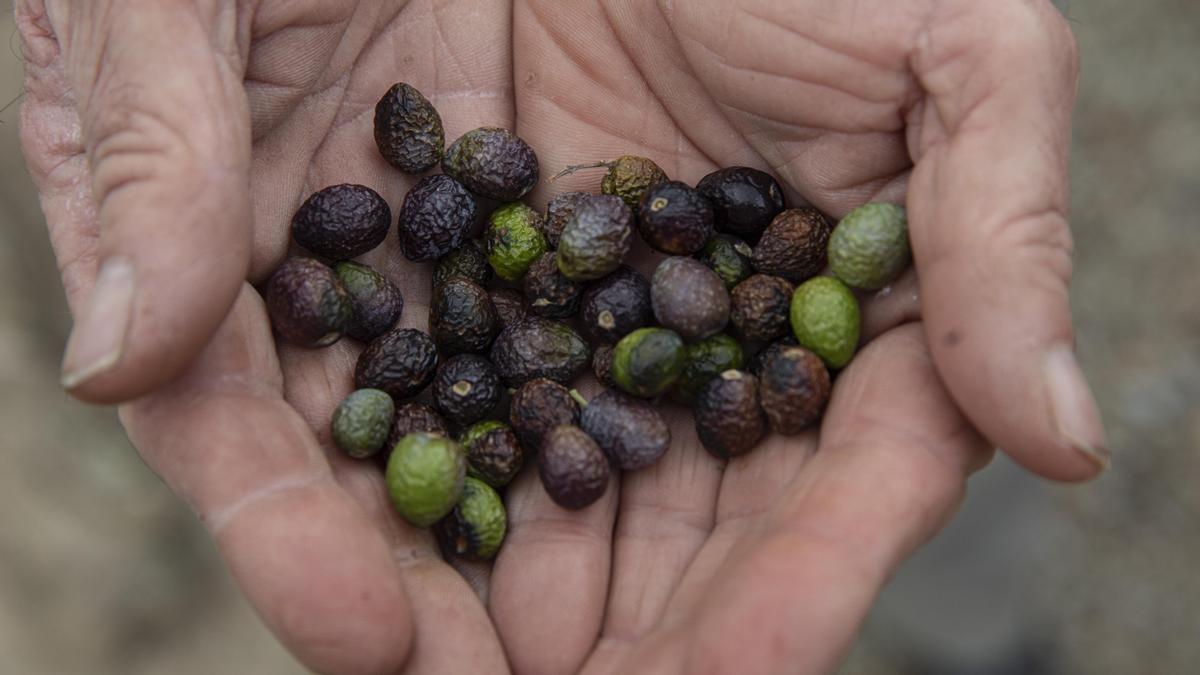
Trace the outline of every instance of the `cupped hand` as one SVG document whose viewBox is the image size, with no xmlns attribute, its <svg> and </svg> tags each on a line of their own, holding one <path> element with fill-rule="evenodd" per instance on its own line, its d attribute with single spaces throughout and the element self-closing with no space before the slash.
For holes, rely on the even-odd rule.
<svg viewBox="0 0 1200 675">
<path fill-rule="evenodd" d="M 331 672 L 676 672 L 809 672 L 830 669 L 843 655 L 878 589 L 902 559 L 943 524 L 994 444 L 1036 472 L 1058 479 L 1090 478 L 1107 460 L 1096 408 L 1074 359 L 1067 291 L 1070 269 L 1066 166 L 1076 63 L 1070 31 L 1045 0 L 781 3 L 764 0 L 572 3 L 147 0 L 17 0 L 28 75 L 21 130 L 77 324 L 64 359 L 64 384 L 86 401 L 123 402 L 122 420 L 145 460 L 197 510 L 252 603 L 285 643 L 310 667 Z M 616 479 L 604 500 L 577 514 L 556 508 L 529 470 L 508 490 L 510 536 L 494 566 L 445 564 L 428 534 L 406 526 L 391 511 L 377 470 L 329 451 L 328 415 L 349 388 L 357 346 L 346 340 L 321 352 L 276 345 L 252 281 L 261 281 L 287 252 L 289 216 L 308 193 L 338 181 L 370 184 L 397 209 L 410 182 L 377 157 L 370 130 L 374 103 L 390 84 L 403 79 L 424 92 L 440 110 L 449 138 L 483 123 L 512 127 L 538 151 L 545 176 L 573 163 L 630 153 L 650 156 L 674 177 L 691 182 L 720 165 L 757 165 L 781 178 L 794 204 L 806 200 L 835 217 L 870 199 L 907 202 L 917 271 L 866 303 L 868 345 L 838 379 L 822 429 L 792 438 L 774 437 L 747 457 L 721 463 L 701 451 L 685 415 L 677 415 L 674 445 L 658 466 Z M 365 258 L 401 284 L 408 302 L 402 324 L 425 328 L 429 266 L 406 263 L 391 238 Z M 573 176 L 553 188 L 592 187 L 589 177 Z M 545 180 L 530 197 L 539 205 L 551 194 Z"/>
</svg>

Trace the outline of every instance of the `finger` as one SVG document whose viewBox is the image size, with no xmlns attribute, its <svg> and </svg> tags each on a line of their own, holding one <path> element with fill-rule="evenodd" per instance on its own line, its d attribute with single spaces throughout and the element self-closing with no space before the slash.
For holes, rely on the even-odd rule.
<svg viewBox="0 0 1200 675">
<path fill-rule="evenodd" d="M 394 672 L 405 661 L 412 638 L 413 615 L 387 542 L 359 504 L 335 481 L 328 463 L 305 421 L 281 399 L 282 381 L 261 300 L 247 285 L 233 311 L 190 370 L 175 383 L 122 409 L 122 418 L 133 442 L 149 465 L 194 509 L 213 536 L 235 579 L 261 616 L 281 640 L 303 663 L 321 672 Z"/>
<path fill-rule="evenodd" d="M 684 577 L 671 599 L 664 621 L 669 624 L 689 612 L 704 595 L 718 570 L 733 549 L 760 529 L 767 514 L 786 491 L 817 448 L 818 435 L 815 429 L 796 436 L 771 435 L 750 453 L 730 460 L 723 475 L 717 506 L 716 524 L 711 535 L 688 568 Z M 863 298 L 863 339 L 865 343 L 903 324 L 919 320 L 919 296 L 915 274 L 910 270 L 889 287 Z"/>
<path fill-rule="evenodd" d="M 614 476 L 604 497 L 580 511 L 568 511 L 554 503 L 545 490 L 531 462 L 508 489 L 506 499 L 510 528 L 493 570 L 489 609 L 516 673 L 576 673 L 593 646 L 600 631 L 608 592 L 612 550 L 612 532 L 618 504 L 618 481 Z"/>
<path fill-rule="evenodd" d="M 517 84 L 518 133 L 538 149 L 544 175 L 552 175 L 568 165 L 632 154 L 646 155 L 676 179 L 694 181 L 713 169 L 715 155 L 739 164 L 762 165 L 762 160 L 739 141 L 674 48 L 670 28 L 651 3 L 600 4 L 585 12 L 553 2 L 531 1 L 518 3 L 514 10 L 514 80 Z M 619 658 L 658 618 L 674 586 L 710 529 L 721 464 L 701 450 L 690 421 L 680 415 L 672 426 L 673 446 L 655 467 L 622 476 L 619 513 L 615 536 L 608 606 L 599 644 L 587 667 Z M 550 184 L 543 180 L 530 198 L 541 204 L 554 192 L 577 189 L 595 191 L 600 176 L 581 172 Z M 693 117 L 700 122 L 686 132 L 663 103 L 664 98 L 694 100 Z"/>
<path fill-rule="evenodd" d="M 414 527 L 403 520 L 392 506 L 382 475 L 373 462 L 354 460 L 335 454 L 333 458 L 334 473 L 338 482 L 364 511 L 369 521 L 383 533 L 397 566 L 394 573 L 400 580 L 410 604 L 415 634 L 404 672 L 416 675 L 468 672 L 506 673 L 508 669 L 505 656 L 495 629 L 481 601 L 487 591 L 486 566 L 454 560 L 448 564 L 442 557 L 432 533 L 428 530 Z"/>
<path fill-rule="evenodd" d="M 250 237 L 248 115 L 236 63 L 236 15 L 228 10 L 202 10 L 188 1 L 113 0 L 93 3 L 48 3 L 51 11 L 36 20 L 39 3 L 21 3 L 40 33 L 31 35 L 30 100 L 23 113 L 24 135 L 34 177 L 46 196 L 49 224 L 61 266 L 81 266 L 69 288 L 76 323 L 63 360 L 63 385 L 82 399 L 98 402 L 125 401 L 153 389 L 179 374 L 209 339 L 230 309 L 247 271 Z M 74 111 L 65 111 L 55 99 L 62 94 L 74 99 Z"/>
<path fill-rule="evenodd" d="M 272 195 L 302 195 L 330 184 L 350 182 L 371 186 L 387 199 L 395 214 L 414 178 L 401 175 L 383 161 L 373 143 L 371 113 L 378 98 L 399 79 L 422 90 L 439 110 L 449 141 L 459 133 L 483 124 L 512 125 L 507 39 L 494 28 L 511 23 L 504 4 L 457 3 L 409 4 L 399 13 L 380 5 L 364 5 L 350 18 L 340 48 L 358 54 L 353 63 L 334 64 L 326 75 L 338 84 L 318 97 L 329 104 L 306 106 L 292 114 L 300 117 L 272 130 L 255 147 L 273 149 L 256 158 L 256 185 L 263 185 L 258 235 L 282 239 L 278 247 L 268 245 L 255 253 L 268 259 L 286 248 L 288 218 L 296 205 L 274 205 Z M 484 605 L 489 592 L 488 565 L 453 559 L 445 562 L 430 532 L 407 524 L 395 513 L 376 463 L 349 460 L 333 447 L 329 430 L 330 418 L 339 401 L 353 388 L 353 368 L 362 346 L 346 338 L 328 349 L 308 350 L 279 345 L 286 378 L 285 397 L 309 423 L 329 455 L 336 478 L 383 533 L 396 558 L 417 629 L 406 673 L 507 672 L 506 657 Z M 403 292 L 406 304 L 398 326 L 428 330 L 429 265 L 416 265 L 405 260 L 393 236 L 359 259 L 384 272 Z M 298 161 L 281 162 L 279 148 Z M 280 33 L 278 47 L 289 45 L 290 37 Z"/>
<path fill-rule="evenodd" d="M 414 626 L 438 626 L 437 630 L 416 630 L 406 671 L 414 673 L 507 672 L 506 658 L 484 604 L 490 583 L 479 566 L 444 560 L 431 531 L 411 526 L 400 517 L 392 505 L 382 473 L 373 460 L 350 460 L 334 446 L 330 428 L 332 415 L 339 402 L 354 389 L 353 370 L 362 346 L 346 338 L 328 348 L 318 350 L 304 349 L 281 343 L 278 348 L 285 378 L 284 391 L 286 400 L 304 419 L 332 467 L 335 480 L 365 513 L 366 520 L 382 534 L 397 565 L 395 572 L 410 603 Z M 414 310 L 407 304 L 399 326 L 426 329 L 428 320 L 420 308 Z"/>
<path fill-rule="evenodd" d="M 910 144 L 917 160 L 910 187 L 911 237 L 920 278 L 928 336 L 938 368 L 959 405 L 986 436 L 1024 466 L 1052 479 L 1079 480 L 1097 475 L 1109 462 L 1100 415 L 1074 354 L 1068 288 L 1071 271 L 1071 236 L 1067 224 L 1070 117 L 1074 99 L 1077 58 L 1069 27 L 1048 1 L 1009 3 L 943 3 L 932 16 L 911 60 L 929 99 L 911 113 Z"/>
<path fill-rule="evenodd" d="M 406 673 L 457 673 L 480 669 L 486 672 L 506 672 L 505 656 L 481 598 L 486 597 L 488 582 L 477 566 L 457 567 L 458 561 L 446 563 L 430 530 L 414 527 L 401 519 L 392 505 L 382 473 L 373 460 L 350 460 L 334 446 L 330 429 L 332 415 L 339 402 L 353 389 L 353 368 L 361 347 L 346 339 L 326 349 L 312 350 L 281 344 L 279 349 L 285 375 L 284 396 L 309 427 L 332 467 L 334 479 L 363 512 L 367 521 L 382 535 L 398 567 L 393 572 L 400 581 L 410 604 L 414 626 L 438 626 L 437 630 L 416 630 Z M 413 322 L 425 323 L 406 311 L 405 327 L 414 327 Z"/>
<path fill-rule="evenodd" d="M 580 511 L 565 510 L 548 497 L 532 460 L 507 489 L 505 502 L 509 518 L 509 532 L 495 564 L 488 606 L 515 673 L 576 673 L 593 648 L 603 625 L 610 585 L 613 551 L 613 532 L 619 503 L 620 477 L 615 470 L 603 497 Z M 590 377 L 576 386 L 589 397 L 602 389 Z"/>
<path fill-rule="evenodd" d="M 663 620 L 664 625 L 674 624 L 689 613 L 704 596 L 731 551 L 744 541 L 760 533 L 769 513 L 788 492 L 796 477 L 812 456 L 817 446 L 817 434 L 814 429 L 797 436 L 787 437 L 776 434 L 769 436 L 750 453 L 731 459 L 724 473 L 717 502 L 716 523 L 711 535 L 689 565 L 681 582 L 671 598 Z"/>
<path fill-rule="evenodd" d="M 680 582 L 686 569 L 709 536 L 714 525 L 715 507 L 724 463 L 704 451 L 697 437 L 691 415 L 682 409 L 664 410 L 671 427 L 672 443 L 665 455 L 650 468 L 623 474 L 618 516 L 613 543 L 613 567 L 607 609 L 600 639 L 585 668 L 584 673 L 606 672 L 626 655 L 660 620 L 671 596 Z"/>
<path fill-rule="evenodd" d="M 487 672 L 505 672 L 505 657 L 480 597 L 486 594 L 486 576 L 469 578 L 443 559 L 431 531 L 414 527 L 399 517 L 391 502 L 383 476 L 374 460 L 351 460 L 334 446 L 330 429 L 332 414 L 340 401 L 353 389 L 353 367 L 360 347 L 346 339 L 327 349 L 312 350 L 280 345 L 285 382 L 285 398 L 306 422 L 332 467 L 334 480 L 358 506 L 366 519 L 383 537 L 398 567 L 392 573 L 399 579 L 410 603 L 413 624 L 417 626 L 406 673 L 443 673 L 466 672 L 479 668 Z M 420 626 L 438 626 L 437 630 L 420 630 Z M 478 567 L 468 566 L 464 571 L 479 572 Z"/>
<path fill-rule="evenodd" d="M 819 449 L 774 509 L 762 533 L 731 553 L 694 613 L 651 639 L 637 658 L 654 663 L 676 663 L 668 672 L 687 672 L 699 668 L 709 672 L 768 673 L 832 671 L 848 649 L 876 594 L 899 563 L 946 522 L 962 499 L 967 474 L 983 465 L 991 454 L 987 446 L 955 408 L 931 363 L 919 325 L 900 328 L 870 344 L 840 377 L 822 431 Z M 631 660 L 622 672 L 632 672 L 641 661 Z"/>
</svg>

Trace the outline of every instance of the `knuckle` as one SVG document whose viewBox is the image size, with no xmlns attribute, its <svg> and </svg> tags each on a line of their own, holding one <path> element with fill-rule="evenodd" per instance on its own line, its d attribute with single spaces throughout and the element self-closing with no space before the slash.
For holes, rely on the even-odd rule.
<svg viewBox="0 0 1200 675">
<path fill-rule="evenodd" d="M 56 189 L 69 189 L 80 173 L 84 151 L 82 144 L 78 117 L 72 106 L 67 103 L 51 102 L 35 94 L 27 87 L 28 98 L 22 103 L 19 118 L 19 136 L 29 172 L 35 183 L 43 193 Z"/>
<path fill-rule="evenodd" d="M 16 0 L 14 4 L 14 11 L 18 31 L 22 37 L 31 36 L 48 36 L 53 34 L 50 24 L 45 0 Z"/>
<path fill-rule="evenodd" d="M 54 28 L 44 0 L 17 0 L 14 6 L 15 25 L 22 47 L 22 53 L 28 65 L 46 69 L 59 54 L 58 45 Z"/>
<path fill-rule="evenodd" d="M 922 279 L 938 279 L 967 288 L 992 289 L 988 292 L 1014 284 L 1018 287 L 1056 295 L 1064 294 L 1072 274 L 1072 237 L 1063 211 L 1055 206 L 1038 210 L 1025 210 L 1014 215 L 978 224 L 978 233 L 956 239 L 954 243 L 946 242 L 925 249 L 919 263 Z"/>
<path fill-rule="evenodd" d="M 1056 295 L 1065 291 L 1072 274 L 1073 242 L 1064 212 L 1057 208 L 1048 208 L 1040 211 L 1023 214 L 1000 223 L 985 241 L 986 250 L 1007 252 L 1011 259 L 1019 263 L 1012 270 L 1024 277 L 1028 286 L 1038 288 L 1049 295 Z"/>
<path fill-rule="evenodd" d="M 197 154 L 194 144 L 182 124 L 155 106 L 141 103 L 135 95 L 117 96 L 106 97 L 110 102 L 90 118 L 90 128 L 86 131 L 89 160 L 94 182 L 93 187 L 97 202 L 102 203 L 121 188 L 167 174 L 172 174 L 191 165 Z"/>
</svg>

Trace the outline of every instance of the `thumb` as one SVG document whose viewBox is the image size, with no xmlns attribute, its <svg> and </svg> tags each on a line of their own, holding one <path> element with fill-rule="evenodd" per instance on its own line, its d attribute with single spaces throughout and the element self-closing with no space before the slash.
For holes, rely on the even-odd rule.
<svg viewBox="0 0 1200 675">
<path fill-rule="evenodd" d="M 992 3 L 942 2 L 919 42 L 911 63 L 928 98 L 911 113 L 909 142 L 916 160 L 909 191 L 912 238 L 929 341 L 938 370 L 957 402 L 975 425 L 991 440 L 1028 469 L 1057 480 L 1078 480 L 1092 477 L 1108 465 L 1108 453 L 1097 407 L 1074 354 L 1068 288 L 1071 271 L 1071 235 L 1067 223 L 1070 125 L 1077 71 L 1075 44 L 1065 21 L 1046 0 Z"/>
<path fill-rule="evenodd" d="M 237 67 L 236 18 L 232 9 L 204 9 L 187 0 L 110 0 L 70 3 L 19 2 L 19 20 L 31 58 L 28 67 L 30 101 L 23 113 L 23 131 L 61 266 L 78 277 L 64 280 L 76 320 L 63 360 L 63 385 L 84 400 L 109 403 L 127 400 L 157 388 L 180 373 L 208 341 L 230 309 L 247 272 L 251 238 L 248 175 L 250 143 L 248 110 Z M 80 148 L 87 161 L 52 163 L 57 169 L 39 171 L 57 148 L 47 146 L 63 116 L 39 118 L 41 106 L 49 110 L 56 95 L 73 100 Z M 62 205 L 63 197 L 91 199 L 90 209 Z"/>
</svg>

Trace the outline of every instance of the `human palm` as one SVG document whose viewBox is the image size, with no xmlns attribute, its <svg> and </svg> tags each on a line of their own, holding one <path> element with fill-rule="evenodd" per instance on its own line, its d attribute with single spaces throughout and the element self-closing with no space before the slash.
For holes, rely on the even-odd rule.
<svg viewBox="0 0 1200 675">
<path fill-rule="evenodd" d="M 894 2 L 494 2 L 96 2 L 20 1 L 17 8 L 30 75 L 22 132 L 78 326 L 64 363 L 68 385 L 88 401 L 124 401 L 122 420 L 143 457 L 200 514 L 249 599 L 284 642 L 310 667 L 335 672 L 503 672 L 810 672 L 836 665 L 880 586 L 899 562 L 950 517 L 969 474 L 990 456 L 977 428 L 1027 466 L 1055 478 L 1092 476 L 1102 444 L 1090 398 L 1042 381 L 1053 368 L 1079 378 L 1060 356 L 1071 332 L 1066 303 L 1070 241 L 1065 222 L 1065 155 L 1074 63 L 1070 36 L 1046 3 Z M 511 531 L 495 564 L 449 566 L 427 533 L 408 526 L 392 512 L 378 469 L 332 451 L 328 415 L 350 388 L 358 346 L 347 340 L 320 351 L 299 350 L 275 341 L 252 281 L 262 281 L 287 252 L 290 215 L 306 195 L 331 183 L 356 182 L 376 188 L 396 209 L 412 180 L 387 167 L 373 147 L 370 118 L 377 98 L 396 80 L 414 84 L 438 107 L 450 138 L 482 124 L 512 127 L 539 153 L 544 177 L 570 164 L 630 153 L 651 157 L 673 177 L 692 182 L 720 165 L 759 165 L 781 178 L 792 204 L 806 200 L 835 217 L 869 200 L 907 200 L 918 272 L 865 303 L 868 346 L 838 378 L 822 428 L 795 438 L 772 437 L 746 457 L 720 463 L 700 448 L 686 413 L 673 412 L 675 442 L 659 465 L 615 479 L 602 501 L 578 513 L 557 508 L 529 469 L 506 492 Z M 405 261 L 392 237 L 362 259 L 386 272 L 405 292 L 404 325 L 426 327 L 430 268 Z M 536 206 L 561 189 L 594 187 L 596 176 L 575 175 L 529 195 Z"/>
</svg>

